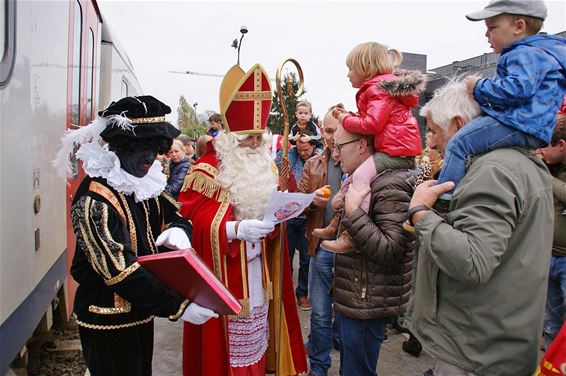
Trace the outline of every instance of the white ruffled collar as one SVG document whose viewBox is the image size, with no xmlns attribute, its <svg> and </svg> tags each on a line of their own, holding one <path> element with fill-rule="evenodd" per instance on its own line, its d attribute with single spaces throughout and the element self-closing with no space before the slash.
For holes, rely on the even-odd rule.
<svg viewBox="0 0 566 376">
<path fill-rule="evenodd" d="M 120 162 L 115 153 L 109 150 L 107 145 L 102 146 L 97 142 L 93 142 L 82 145 L 76 153 L 77 158 L 83 161 L 83 168 L 87 175 L 91 177 L 101 177 L 105 179 L 111 187 L 118 191 L 127 195 L 133 193 L 136 202 L 140 202 L 152 198 L 159 196 L 166 186 L 166 178 L 162 171 L 162 167 L 159 161 L 155 160 L 148 172 L 144 177 L 140 178 L 131 175 L 121 168 Z"/>
</svg>

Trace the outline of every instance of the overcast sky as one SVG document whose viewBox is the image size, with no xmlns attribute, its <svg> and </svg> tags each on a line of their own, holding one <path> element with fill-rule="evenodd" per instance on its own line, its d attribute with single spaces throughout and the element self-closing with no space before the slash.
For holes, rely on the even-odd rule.
<svg viewBox="0 0 566 376">
<path fill-rule="evenodd" d="M 324 114 L 331 105 L 339 101 L 355 111 L 355 89 L 351 88 L 347 77 L 346 56 L 353 47 L 362 42 L 375 41 L 405 52 L 427 54 L 427 70 L 491 51 L 484 36 L 485 26 L 483 22 L 469 22 L 464 14 L 482 9 L 489 1 L 452 0 L 448 1 L 377 1 L 367 2 L 291 1 L 231 2 L 155 1 L 98 1 L 102 15 L 131 59 L 144 93 L 153 95 L 173 108 L 172 121 L 176 121 L 176 112 L 180 95 L 184 95 L 190 103 L 198 102 L 197 112 L 208 110 L 219 111 L 218 94 L 221 78 L 169 73 L 170 70 L 223 74 L 237 61 L 237 51 L 230 46 L 234 38 L 240 38 L 240 25 L 245 25 L 249 31 L 244 37 L 241 48 L 240 64 L 246 72 L 256 63 L 262 64 L 271 78 L 275 78 L 275 72 L 280 62 L 289 57 L 295 58 L 303 68 L 307 92 L 303 98 L 312 102 L 314 114 Z M 550 13 L 542 30 L 552 34 L 566 30 L 566 0 L 546 1 Z"/>
</svg>

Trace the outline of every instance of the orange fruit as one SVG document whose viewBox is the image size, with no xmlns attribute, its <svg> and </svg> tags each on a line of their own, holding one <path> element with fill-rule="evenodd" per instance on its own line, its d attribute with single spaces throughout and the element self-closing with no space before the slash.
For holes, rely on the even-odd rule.
<svg viewBox="0 0 566 376">
<path fill-rule="evenodd" d="M 327 186 L 325 186 L 321 188 L 321 191 L 323 195 L 323 197 L 328 198 L 329 198 L 331 194 L 331 189 Z"/>
</svg>

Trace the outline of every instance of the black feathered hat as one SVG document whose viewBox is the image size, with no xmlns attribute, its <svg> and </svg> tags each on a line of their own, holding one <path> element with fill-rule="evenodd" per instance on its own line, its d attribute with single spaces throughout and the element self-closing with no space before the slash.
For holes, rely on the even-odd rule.
<svg viewBox="0 0 566 376">
<path fill-rule="evenodd" d="M 71 176 L 72 170 L 70 159 L 78 148 L 86 143 L 99 142 L 101 138 L 105 141 L 111 143 L 113 138 L 120 136 L 141 139 L 160 137 L 172 139 L 180 134 L 179 130 L 165 120 L 165 115 L 171 113 L 171 108 L 152 96 L 140 96 L 136 97 L 127 97 L 111 103 L 108 108 L 99 112 L 99 116 L 88 125 L 67 131 L 61 140 L 62 145 L 52 163 L 58 171 L 60 176 Z"/>
<path fill-rule="evenodd" d="M 161 137 L 172 139 L 176 137 L 180 134 L 179 130 L 165 120 L 165 115 L 171 113 L 171 108 L 152 96 L 140 96 L 136 97 L 127 97 L 111 103 L 108 108 L 99 112 L 99 116 L 108 119 L 106 128 L 99 135 L 107 142 L 117 136 L 122 136 L 136 138 L 146 138 Z"/>
</svg>

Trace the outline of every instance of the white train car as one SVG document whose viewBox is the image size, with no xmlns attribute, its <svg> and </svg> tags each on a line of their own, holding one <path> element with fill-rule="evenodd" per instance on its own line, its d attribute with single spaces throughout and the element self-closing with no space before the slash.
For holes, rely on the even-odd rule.
<svg viewBox="0 0 566 376">
<path fill-rule="evenodd" d="M 67 213 L 72 196 L 82 176 L 78 163 L 76 177 L 66 183 L 57 176 L 49 161 L 54 159 L 64 129 L 88 124 L 99 109 L 123 96 L 142 94 L 127 54 L 114 42 L 95 0 L 46 1 L 28 1 L 0 0 L 0 54 L 2 58 L 0 62 L 0 375 L 4 375 L 17 355 L 25 352 L 26 344 L 40 324 L 48 329 L 55 308 L 59 302 L 59 311 L 64 318 L 70 313 L 75 287 L 68 273 L 74 250 L 74 239 Z"/>
</svg>

